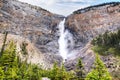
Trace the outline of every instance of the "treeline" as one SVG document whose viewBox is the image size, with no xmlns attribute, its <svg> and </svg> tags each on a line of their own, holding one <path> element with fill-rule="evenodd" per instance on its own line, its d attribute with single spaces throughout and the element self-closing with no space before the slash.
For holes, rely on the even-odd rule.
<svg viewBox="0 0 120 80">
<path fill-rule="evenodd" d="M 111 80 L 111 77 L 102 61 L 101 61 L 99 56 L 97 54 L 96 59 L 94 64 L 94 68 L 93 68 L 90 73 L 86 74 L 84 67 L 84 65 L 82 63 L 81 59 L 78 60 L 78 65 L 77 63 L 76 67 L 74 71 L 66 71 L 66 67 L 65 69 L 64 64 L 60 66 L 58 66 L 56 62 L 53 67 L 53 68 L 48 70 L 44 70 L 37 66 L 38 65 L 31 64 L 27 64 L 27 62 L 25 61 L 21 62 L 21 61 L 17 55 L 15 54 L 17 54 L 16 50 L 16 46 L 12 40 L 6 47 L 5 41 L 6 43 L 6 38 L 5 36 L 5 40 L 2 47 L 3 47 L 1 52 L 0 59 L 0 80 L 42 80 L 43 77 L 47 77 L 51 79 L 52 80 Z M 7 35 L 8 34 L 4 35 L 7 36 Z M 24 55 L 26 55 L 25 53 Z"/>
<path fill-rule="evenodd" d="M 119 56 L 120 56 L 120 30 L 116 31 L 118 32 L 110 32 L 106 31 L 104 34 L 100 35 L 93 39 L 91 43 L 95 46 L 92 48 L 95 52 L 100 54 L 103 55 L 107 55 L 112 54 L 116 56 L 116 55 Z"/>
<path fill-rule="evenodd" d="M 120 30 L 117 30 L 119 31 L 115 33 L 106 31 L 103 35 L 99 35 L 99 36 L 92 40 L 92 44 L 94 45 L 101 46 L 106 46 L 113 47 L 120 48 Z"/>
</svg>

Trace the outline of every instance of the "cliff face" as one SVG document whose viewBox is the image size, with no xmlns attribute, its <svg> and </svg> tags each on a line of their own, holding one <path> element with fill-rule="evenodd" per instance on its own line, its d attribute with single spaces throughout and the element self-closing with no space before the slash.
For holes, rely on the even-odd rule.
<svg viewBox="0 0 120 80">
<path fill-rule="evenodd" d="M 53 63 L 58 59 L 58 62 L 61 62 L 61 57 L 57 56 L 59 55 L 53 55 L 57 53 L 58 53 L 58 39 L 57 26 L 61 20 L 62 20 L 64 16 L 59 15 L 51 13 L 48 11 L 36 6 L 32 6 L 32 5 L 20 2 L 16 0 L 0 0 L 0 33 L 4 33 L 2 32 L 7 31 L 9 34 L 18 36 L 22 37 L 24 37 L 19 39 L 23 41 L 25 40 L 29 40 L 33 45 L 34 46 L 39 50 L 38 55 L 39 53 L 43 55 L 44 55 L 44 59 L 42 58 L 44 61 L 44 65 L 46 60 L 47 64 L 48 65 Z M 35 62 L 33 58 L 33 60 L 31 59 L 29 59 L 29 61 L 32 60 L 33 64 Z M 38 59 L 42 57 L 37 58 Z M 60 58 L 56 58 L 57 57 L 58 57 Z M 34 58 L 34 55 L 33 56 Z M 39 60 L 38 61 L 39 63 Z"/>
<path fill-rule="evenodd" d="M 120 18 L 119 19 L 120 15 L 120 3 L 109 3 L 111 4 L 106 4 L 94 6 L 83 9 L 76 11 L 72 14 L 67 17 L 66 24 L 66 28 L 70 30 L 73 34 L 75 39 L 76 45 L 81 45 L 80 42 L 85 43 L 86 43 L 91 40 L 91 39 L 99 34 L 101 34 L 108 30 L 109 31 L 115 31 L 120 28 L 120 22 L 119 24 Z"/>
<path fill-rule="evenodd" d="M 76 58 L 69 60 L 66 62 L 66 67 L 68 67 L 68 69 L 72 69 L 75 68 L 71 66 L 75 66 L 77 59 L 81 57 L 82 58 L 86 68 L 87 69 L 89 70 L 90 67 L 94 61 L 95 57 L 93 53 L 95 52 L 91 51 L 91 46 L 90 48 L 89 42 L 96 36 L 100 34 L 102 34 L 107 31 L 118 31 L 116 30 L 120 29 L 120 3 L 116 3 L 118 2 L 114 3 L 110 3 L 99 5 L 94 6 L 85 8 L 86 9 L 81 9 L 68 16 L 66 19 L 66 21 L 65 25 L 66 29 L 70 29 L 69 30 L 73 35 L 74 40 L 75 42 L 74 49 L 78 49 L 78 50 L 75 55 L 76 57 Z"/>
<path fill-rule="evenodd" d="M 25 3 L 20 2 L 15 0 L 3 0 L 1 3 L 0 18 L 0 32 L 8 31 L 10 33 L 17 35 L 23 36 L 27 38 L 33 43 L 44 53 L 50 53 L 48 52 L 56 53 L 57 51 L 58 46 L 57 43 L 58 35 L 55 35 L 55 34 L 57 30 L 57 26 L 59 23 L 63 18 L 63 16 L 58 15 L 50 13 L 50 12 L 43 9 L 39 7 L 30 5 Z"/>
</svg>

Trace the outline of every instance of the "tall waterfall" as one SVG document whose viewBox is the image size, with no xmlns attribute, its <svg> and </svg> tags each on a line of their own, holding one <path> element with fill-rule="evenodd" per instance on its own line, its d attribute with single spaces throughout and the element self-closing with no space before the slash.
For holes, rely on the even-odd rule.
<svg viewBox="0 0 120 80">
<path fill-rule="evenodd" d="M 68 30 L 65 30 L 65 25 L 64 27 L 65 19 L 62 21 L 61 21 L 58 27 L 59 27 L 60 35 L 60 37 L 58 41 L 59 45 L 59 52 L 62 57 L 64 61 L 68 58 L 69 55 L 71 50 L 72 50 L 74 44 L 73 40 L 72 35 Z"/>
</svg>

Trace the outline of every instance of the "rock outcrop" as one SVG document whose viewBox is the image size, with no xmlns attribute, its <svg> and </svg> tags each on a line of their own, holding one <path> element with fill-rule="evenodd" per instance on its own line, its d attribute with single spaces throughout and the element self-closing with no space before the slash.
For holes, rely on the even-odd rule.
<svg viewBox="0 0 120 80">
<path fill-rule="evenodd" d="M 29 53 L 31 54 L 31 52 L 34 52 L 34 49 L 38 51 L 38 53 L 36 52 L 35 54 L 39 54 L 37 55 L 40 57 L 38 57 L 32 53 L 33 55 L 31 55 L 34 59 L 30 58 L 27 58 L 30 60 L 27 60 L 32 62 L 33 63 L 37 63 L 35 64 L 41 63 L 45 63 L 42 65 L 50 65 L 56 61 L 58 58 L 58 62 L 61 62 L 62 60 L 62 58 L 57 54 L 55 53 L 58 53 L 58 38 L 59 36 L 57 30 L 58 32 L 57 26 L 62 19 L 63 21 L 64 16 L 60 15 L 54 14 L 46 10 L 36 6 L 33 6 L 29 4 L 20 2 L 16 0 L 0 0 L 0 33 L 4 33 L 6 30 L 9 34 L 13 35 L 17 35 L 16 36 L 12 36 L 12 38 L 19 36 L 24 38 L 22 38 L 16 39 L 20 41 L 21 40 L 22 42 L 27 39 L 28 40 L 30 41 L 29 44 L 32 43 L 35 48 L 30 50 Z M 36 56 L 36 61 L 35 59 L 34 61 L 35 57 Z M 39 56 L 40 55 L 42 55 L 42 57 Z M 50 67 L 48 66 L 47 66 L 48 68 Z M 40 59 L 44 59 L 42 60 Z M 41 62 L 39 61 L 41 60 Z"/>
<path fill-rule="evenodd" d="M 120 30 L 120 3 L 118 2 L 112 2 L 114 3 L 109 3 L 93 6 L 78 10 L 74 12 L 66 18 L 66 22 L 65 25 L 66 29 L 67 29 L 73 34 L 74 42 L 75 42 L 74 49 L 78 50 L 77 51 L 76 54 L 76 58 L 71 61 L 69 58 L 67 62 L 66 63 L 66 67 L 70 69 L 73 69 L 72 66 L 75 66 L 77 59 L 78 58 L 82 58 L 83 61 L 87 70 L 89 70 L 92 65 L 92 64 L 94 61 L 95 57 L 93 53 L 95 53 L 91 51 L 91 47 L 88 46 L 88 45 L 93 38 L 100 34 L 102 34 L 106 32 L 107 31 L 113 31 L 113 32 L 118 30 L 119 28 Z"/>
</svg>

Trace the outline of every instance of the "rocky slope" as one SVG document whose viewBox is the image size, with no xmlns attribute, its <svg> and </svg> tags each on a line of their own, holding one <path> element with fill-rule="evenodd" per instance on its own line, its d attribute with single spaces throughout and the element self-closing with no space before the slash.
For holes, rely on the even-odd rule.
<svg viewBox="0 0 120 80">
<path fill-rule="evenodd" d="M 33 6 L 29 4 L 20 2 L 16 0 L 0 0 L 0 33 L 4 33 L 6 30 L 9 34 L 13 35 L 17 35 L 15 36 L 11 36 L 11 38 L 13 38 L 19 36 L 24 38 L 22 38 L 16 39 L 23 42 L 25 40 L 29 40 L 29 44 L 33 44 L 34 48 L 35 46 L 36 48 L 30 50 L 29 53 L 32 54 L 30 53 L 34 54 L 34 49 L 38 51 L 38 56 L 40 55 L 44 55 L 42 59 L 43 59 L 42 61 L 41 58 L 42 57 L 38 57 L 35 55 L 33 55 L 34 59 L 30 58 L 28 58 L 30 62 L 36 63 L 44 63 L 43 66 L 45 63 L 45 66 L 48 65 L 50 65 L 56 61 L 61 62 L 62 59 L 61 58 L 59 55 L 53 55 L 57 53 L 58 53 L 58 39 L 57 26 L 59 23 L 64 17 L 64 16 L 59 15 L 51 13 L 48 11 L 36 6 Z M 35 56 L 37 57 L 36 58 L 35 60 Z M 20 42 L 19 46 L 21 44 Z M 50 66 L 47 66 L 48 67 Z"/>
<path fill-rule="evenodd" d="M 119 24 L 120 18 L 120 3 L 116 2 L 112 2 L 114 3 L 109 3 L 93 6 L 82 9 L 79 10 L 74 12 L 73 14 L 69 15 L 66 19 L 65 27 L 73 34 L 75 43 L 74 48 L 74 49 L 78 49 L 76 53 L 76 58 L 72 60 L 70 59 L 69 58 L 67 62 L 66 63 L 66 67 L 70 68 L 68 69 L 73 69 L 76 63 L 77 59 L 81 57 L 82 58 L 84 63 L 87 70 L 91 67 L 95 57 L 93 51 L 91 51 L 91 47 L 89 46 L 93 46 L 88 43 L 95 37 L 100 34 L 102 34 L 107 31 L 118 31 L 116 30 L 120 29 L 120 22 Z M 109 61 L 108 59 L 107 61 Z"/>
<path fill-rule="evenodd" d="M 34 46 L 34 43 L 31 43 L 31 41 L 25 38 L 18 35 L 8 34 L 7 36 L 6 45 L 10 45 L 9 44 L 12 40 L 16 46 L 16 50 L 18 54 L 17 53 L 17 57 L 18 55 L 21 61 L 25 61 L 26 59 L 27 63 L 29 63 L 36 64 L 44 69 L 47 69 L 52 67 L 54 62 L 56 61 L 57 62 L 61 62 L 61 57 L 58 56 L 53 54 L 52 55 L 50 54 L 43 54 L 39 49 Z M 0 33 L 0 43 L 3 43 L 5 35 Z M 3 44 L 0 44 L 0 50 L 1 48 Z M 22 52 L 25 50 L 26 50 L 26 53 Z M 23 51 L 23 47 L 25 46 L 25 48 Z"/>
</svg>

